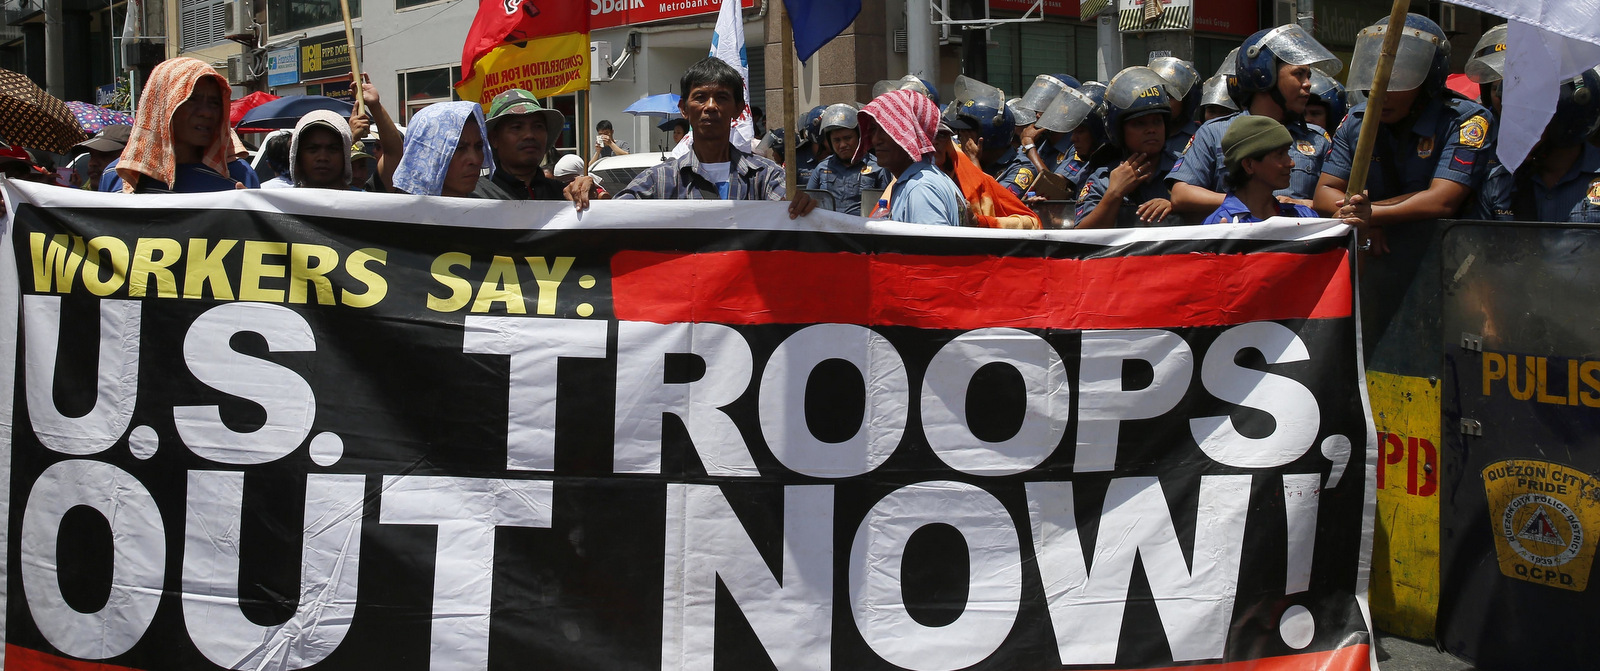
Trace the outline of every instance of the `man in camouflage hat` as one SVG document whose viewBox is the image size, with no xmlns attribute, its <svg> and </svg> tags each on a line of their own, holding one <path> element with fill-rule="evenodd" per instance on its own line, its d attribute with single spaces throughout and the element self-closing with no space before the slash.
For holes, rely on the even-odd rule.
<svg viewBox="0 0 1600 671">
<path fill-rule="evenodd" d="M 542 167 L 551 140 L 559 138 L 565 123 L 564 115 L 556 110 L 543 108 L 531 92 L 520 89 L 511 89 L 496 96 L 491 102 L 486 120 L 488 141 L 494 157 L 495 168 L 492 174 L 480 178 L 475 194 L 482 198 L 509 200 L 555 200 L 570 199 L 563 194 L 564 185 L 559 181 L 546 177 Z M 590 186 L 591 181 L 586 177 L 574 181 L 581 189 Z"/>
</svg>

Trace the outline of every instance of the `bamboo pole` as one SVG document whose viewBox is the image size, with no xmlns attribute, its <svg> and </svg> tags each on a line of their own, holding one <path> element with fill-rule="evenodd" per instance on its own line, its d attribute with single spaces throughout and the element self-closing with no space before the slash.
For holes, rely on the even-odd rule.
<svg viewBox="0 0 1600 671">
<path fill-rule="evenodd" d="M 1369 94 L 1346 190 L 1347 197 L 1362 193 L 1365 189 L 1378 128 L 1381 124 L 1382 111 L 1400 39 L 1402 35 L 1409 4 L 1409 0 L 1395 0 L 1393 6 L 1374 74 L 1372 88 Z"/>
<path fill-rule="evenodd" d="M 788 198 L 792 201 L 799 192 L 796 158 L 796 149 L 799 139 L 796 124 L 795 68 L 795 56 L 791 23 L 782 0 L 764 0 L 774 3 L 779 16 L 782 101 L 782 127 L 784 131 L 784 161 L 786 177 L 785 185 Z"/>
<path fill-rule="evenodd" d="M 353 110 L 351 115 L 361 115 L 364 111 L 363 97 L 364 91 L 358 56 L 358 52 L 354 38 L 352 21 L 348 0 L 340 0 L 340 7 L 342 12 L 344 28 L 346 38 L 352 77 Z"/>
</svg>

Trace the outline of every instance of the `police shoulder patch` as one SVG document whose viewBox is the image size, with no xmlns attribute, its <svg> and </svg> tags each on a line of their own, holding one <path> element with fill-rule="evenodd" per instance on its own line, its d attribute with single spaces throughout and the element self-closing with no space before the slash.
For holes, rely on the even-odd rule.
<svg viewBox="0 0 1600 671">
<path fill-rule="evenodd" d="M 1088 183 L 1086 183 L 1081 189 L 1078 195 L 1078 199 L 1081 203 L 1089 194 L 1092 186 Z"/>
<path fill-rule="evenodd" d="M 1482 147 L 1486 140 L 1489 128 L 1489 122 L 1481 115 L 1475 115 L 1461 125 L 1459 135 L 1459 144 L 1476 149 Z"/>
<path fill-rule="evenodd" d="M 1031 186 L 1034 180 L 1034 172 L 1029 168 L 1020 168 L 1013 180 L 1016 184 L 1025 189 Z"/>
<path fill-rule="evenodd" d="M 1590 184 L 1587 193 L 1587 200 L 1592 206 L 1600 207 L 1600 178 L 1595 178 Z"/>
<path fill-rule="evenodd" d="M 1430 137 L 1423 137 L 1418 139 L 1417 147 L 1416 151 L 1418 158 L 1429 158 L 1433 154 L 1434 146 L 1434 138 Z M 1466 144 L 1464 140 L 1462 144 Z"/>
</svg>

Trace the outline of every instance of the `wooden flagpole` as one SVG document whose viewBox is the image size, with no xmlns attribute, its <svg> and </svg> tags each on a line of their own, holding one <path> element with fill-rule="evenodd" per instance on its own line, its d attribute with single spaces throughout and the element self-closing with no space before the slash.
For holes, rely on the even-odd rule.
<svg viewBox="0 0 1600 671">
<path fill-rule="evenodd" d="M 1378 128 L 1381 124 L 1382 111 L 1400 39 L 1402 35 L 1409 4 L 1409 0 L 1395 0 L 1393 6 L 1368 97 L 1366 110 L 1360 131 L 1346 191 L 1347 197 L 1362 193 L 1365 189 Z"/>
<path fill-rule="evenodd" d="M 342 12 L 345 35 L 347 42 L 352 78 L 351 90 L 353 95 L 353 115 L 361 115 L 364 111 L 363 93 L 364 92 L 357 47 L 354 39 L 351 15 L 348 0 L 340 0 L 340 7 Z"/>
<path fill-rule="evenodd" d="M 795 56 L 792 27 L 783 0 L 763 0 L 767 2 L 774 2 L 779 16 L 782 101 L 781 110 L 784 133 L 784 162 L 786 177 L 786 193 L 792 201 L 799 192 L 796 159 L 796 147 L 799 139 L 796 125 Z"/>
</svg>

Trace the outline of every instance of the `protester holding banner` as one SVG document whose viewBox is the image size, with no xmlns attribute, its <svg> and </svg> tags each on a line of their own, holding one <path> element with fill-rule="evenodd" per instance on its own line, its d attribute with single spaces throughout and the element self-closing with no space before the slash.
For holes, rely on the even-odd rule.
<svg viewBox="0 0 1600 671">
<path fill-rule="evenodd" d="M 369 182 L 353 185 L 362 186 L 373 192 L 386 192 L 388 184 L 393 183 L 394 175 L 404 152 L 403 145 L 403 134 L 381 102 L 381 95 L 376 86 L 369 82 L 362 82 L 363 113 L 369 117 L 377 132 L 377 141 L 375 147 L 375 173 Z M 364 136 L 355 136 L 360 139 Z"/>
<path fill-rule="evenodd" d="M 1291 184 L 1276 195 L 1310 206 L 1329 141 L 1323 128 L 1305 125 L 1302 117 L 1311 98 L 1312 74 L 1314 69 L 1337 74 L 1343 67 L 1340 61 L 1300 26 L 1291 24 L 1257 32 L 1245 41 L 1235 56 L 1235 71 L 1226 78 L 1229 89 L 1237 89 L 1243 97 L 1238 101 L 1245 109 L 1237 114 L 1208 122 L 1195 133 L 1191 143 L 1166 179 L 1172 189 L 1174 208 L 1189 216 L 1201 216 L 1221 206 L 1228 183 L 1220 142 L 1232 120 L 1252 115 L 1266 116 L 1283 124 L 1295 139 L 1290 154 L 1297 166 Z"/>
<path fill-rule="evenodd" d="M 786 198 L 784 169 L 769 160 L 740 151 L 729 141 L 732 125 L 745 108 L 743 79 L 736 69 L 716 57 L 708 57 L 690 66 L 680 81 L 681 94 L 680 109 L 695 134 L 692 147 L 681 156 L 654 166 L 639 175 L 615 196 L 620 199 L 758 200 L 780 201 Z M 789 208 L 790 219 L 808 214 L 817 203 L 803 192 L 794 196 Z M 589 196 L 575 194 L 573 199 L 579 210 L 587 206 Z"/>
<path fill-rule="evenodd" d="M 82 188 L 89 190 L 95 190 L 101 182 L 106 166 L 111 162 L 119 158 L 128 141 L 132 128 L 127 125 L 109 125 L 104 127 L 91 138 L 74 146 L 73 151 L 84 150 L 87 155 L 87 162 L 84 170 Z"/>
<path fill-rule="evenodd" d="M 1111 143 L 1122 150 L 1125 160 L 1114 167 L 1101 167 L 1093 173 L 1079 193 L 1076 211 L 1077 228 L 1097 228 L 1177 225 L 1181 223 L 1174 214 L 1170 195 L 1161 178 L 1168 172 L 1170 158 L 1164 153 L 1167 122 L 1171 113 L 1170 99 L 1165 90 L 1165 81 L 1149 67 L 1126 68 L 1112 79 L 1105 96 Z"/>
<path fill-rule="evenodd" d="M 858 113 L 858 123 L 863 139 L 854 156 L 857 161 L 863 159 L 869 150 L 875 154 L 879 163 L 894 179 L 884 196 L 889 206 L 889 217 L 895 221 L 937 225 L 960 226 L 964 199 L 959 187 L 933 164 L 935 152 L 934 142 L 939 130 L 940 110 L 928 97 L 908 89 L 898 89 L 878 95 Z"/>
<path fill-rule="evenodd" d="M 133 130 L 120 158 L 106 167 L 112 171 L 103 176 L 100 191 L 132 193 L 188 193 L 259 187 L 259 179 L 246 163 L 233 158 L 235 142 L 227 121 L 232 88 L 209 64 L 185 56 L 162 61 L 153 69 L 140 100 Z"/>
<path fill-rule="evenodd" d="M 492 172 L 480 178 L 475 191 L 476 197 L 503 200 L 561 200 L 564 184 L 545 176 L 542 164 L 546 156 L 550 130 L 564 128 L 565 116 L 557 110 L 542 108 L 532 93 L 521 89 L 512 89 L 495 96 L 490 105 L 487 120 L 489 146 L 496 159 Z"/>
<path fill-rule="evenodd" d="M 860 215 L 862 208 L 861 196 L 864 190 L 883 191 L 888 185 L 888 176 L 870 154 L 858 160 L 854 157 L 861 142 L 857 118 L 858 108 L 854 104 L 841 103 L 826 107 L 821 124 L 822 143 L 831 153 L 812 170 L 806 189 L 825 190 L 832 194 L 836 211 L 847 214 Z"/>
<path fill-rule="evenodd" d="M 482 167 L 494 168 L 492 150 L 483 139 L 480 129 L 485 127 L 482 109 L 477 103 L 465 101 L 435 103 L 422 109 L 411 118 L 404 144 L 403 155 L 394 173 L 393 190 L 416 195 L 440 195 L 454 197 L 479 197 L 474 194 Z"/>
<path fill-rule="evenodd" d="M 336 113 L 325 110 L 317 110 L 303 116 L 294 128 L 290 144 L 290 177 L 295 187 L 349 190 L 352 178 L 351 137 L 347 120 Z"/>
<path fill-rule="evenodd" d="M 1231 123 L 1222 140 L 1225 164 L 1228 174 L 1229 190 L 1223 204 L 1205 220 L 1204 224 L 1229 223 L 1257 223 L 1271 217 L 1294 217 L 1315 218 L 1319 216 L 1311 207 L 1277 199 L 1275 192 L 1288 186 L 1296 166 L 1289 152 L 1295 139 L 1283 125 L 1264 116 L 1244 116 Z M 1345 208 L 1338 216 L 1353 218 L 1348 223 L 1359 225 L 1363 216 L 1370 216 L 1370 207 L 1362 196 L 1355 196 L 1353 205 Z"/>
<path fill-rule="evenodd" d="M 1428 17 L 1408 13 L 1380 117 L 1367 186 L 1373 204 L 1371 246 L 1378 254 L 1388 251 L 1381 231 L 1384 225 L 1454 217 L 1461 212 L 1472 191 L 1481 185 L 1484 174 L 1482 159 L 1493 153 L 1492 114 L 1480 105 L 1446 91 L 1446 78 L 1449 73 L 1449 42 L 1443 30 Z M 1360 130 L 1368 112 L 1364 103 L 1353 108 L 1334 136 L 1333 144 L 1323 164 L 1314 208 L 1329 215 L 1342 205 Z M 1371 90 L 1383 38 L 1389 28 L 1387 16 L 1358 35 L 1348 83 L 1349 90 Z"/>
</svg>

